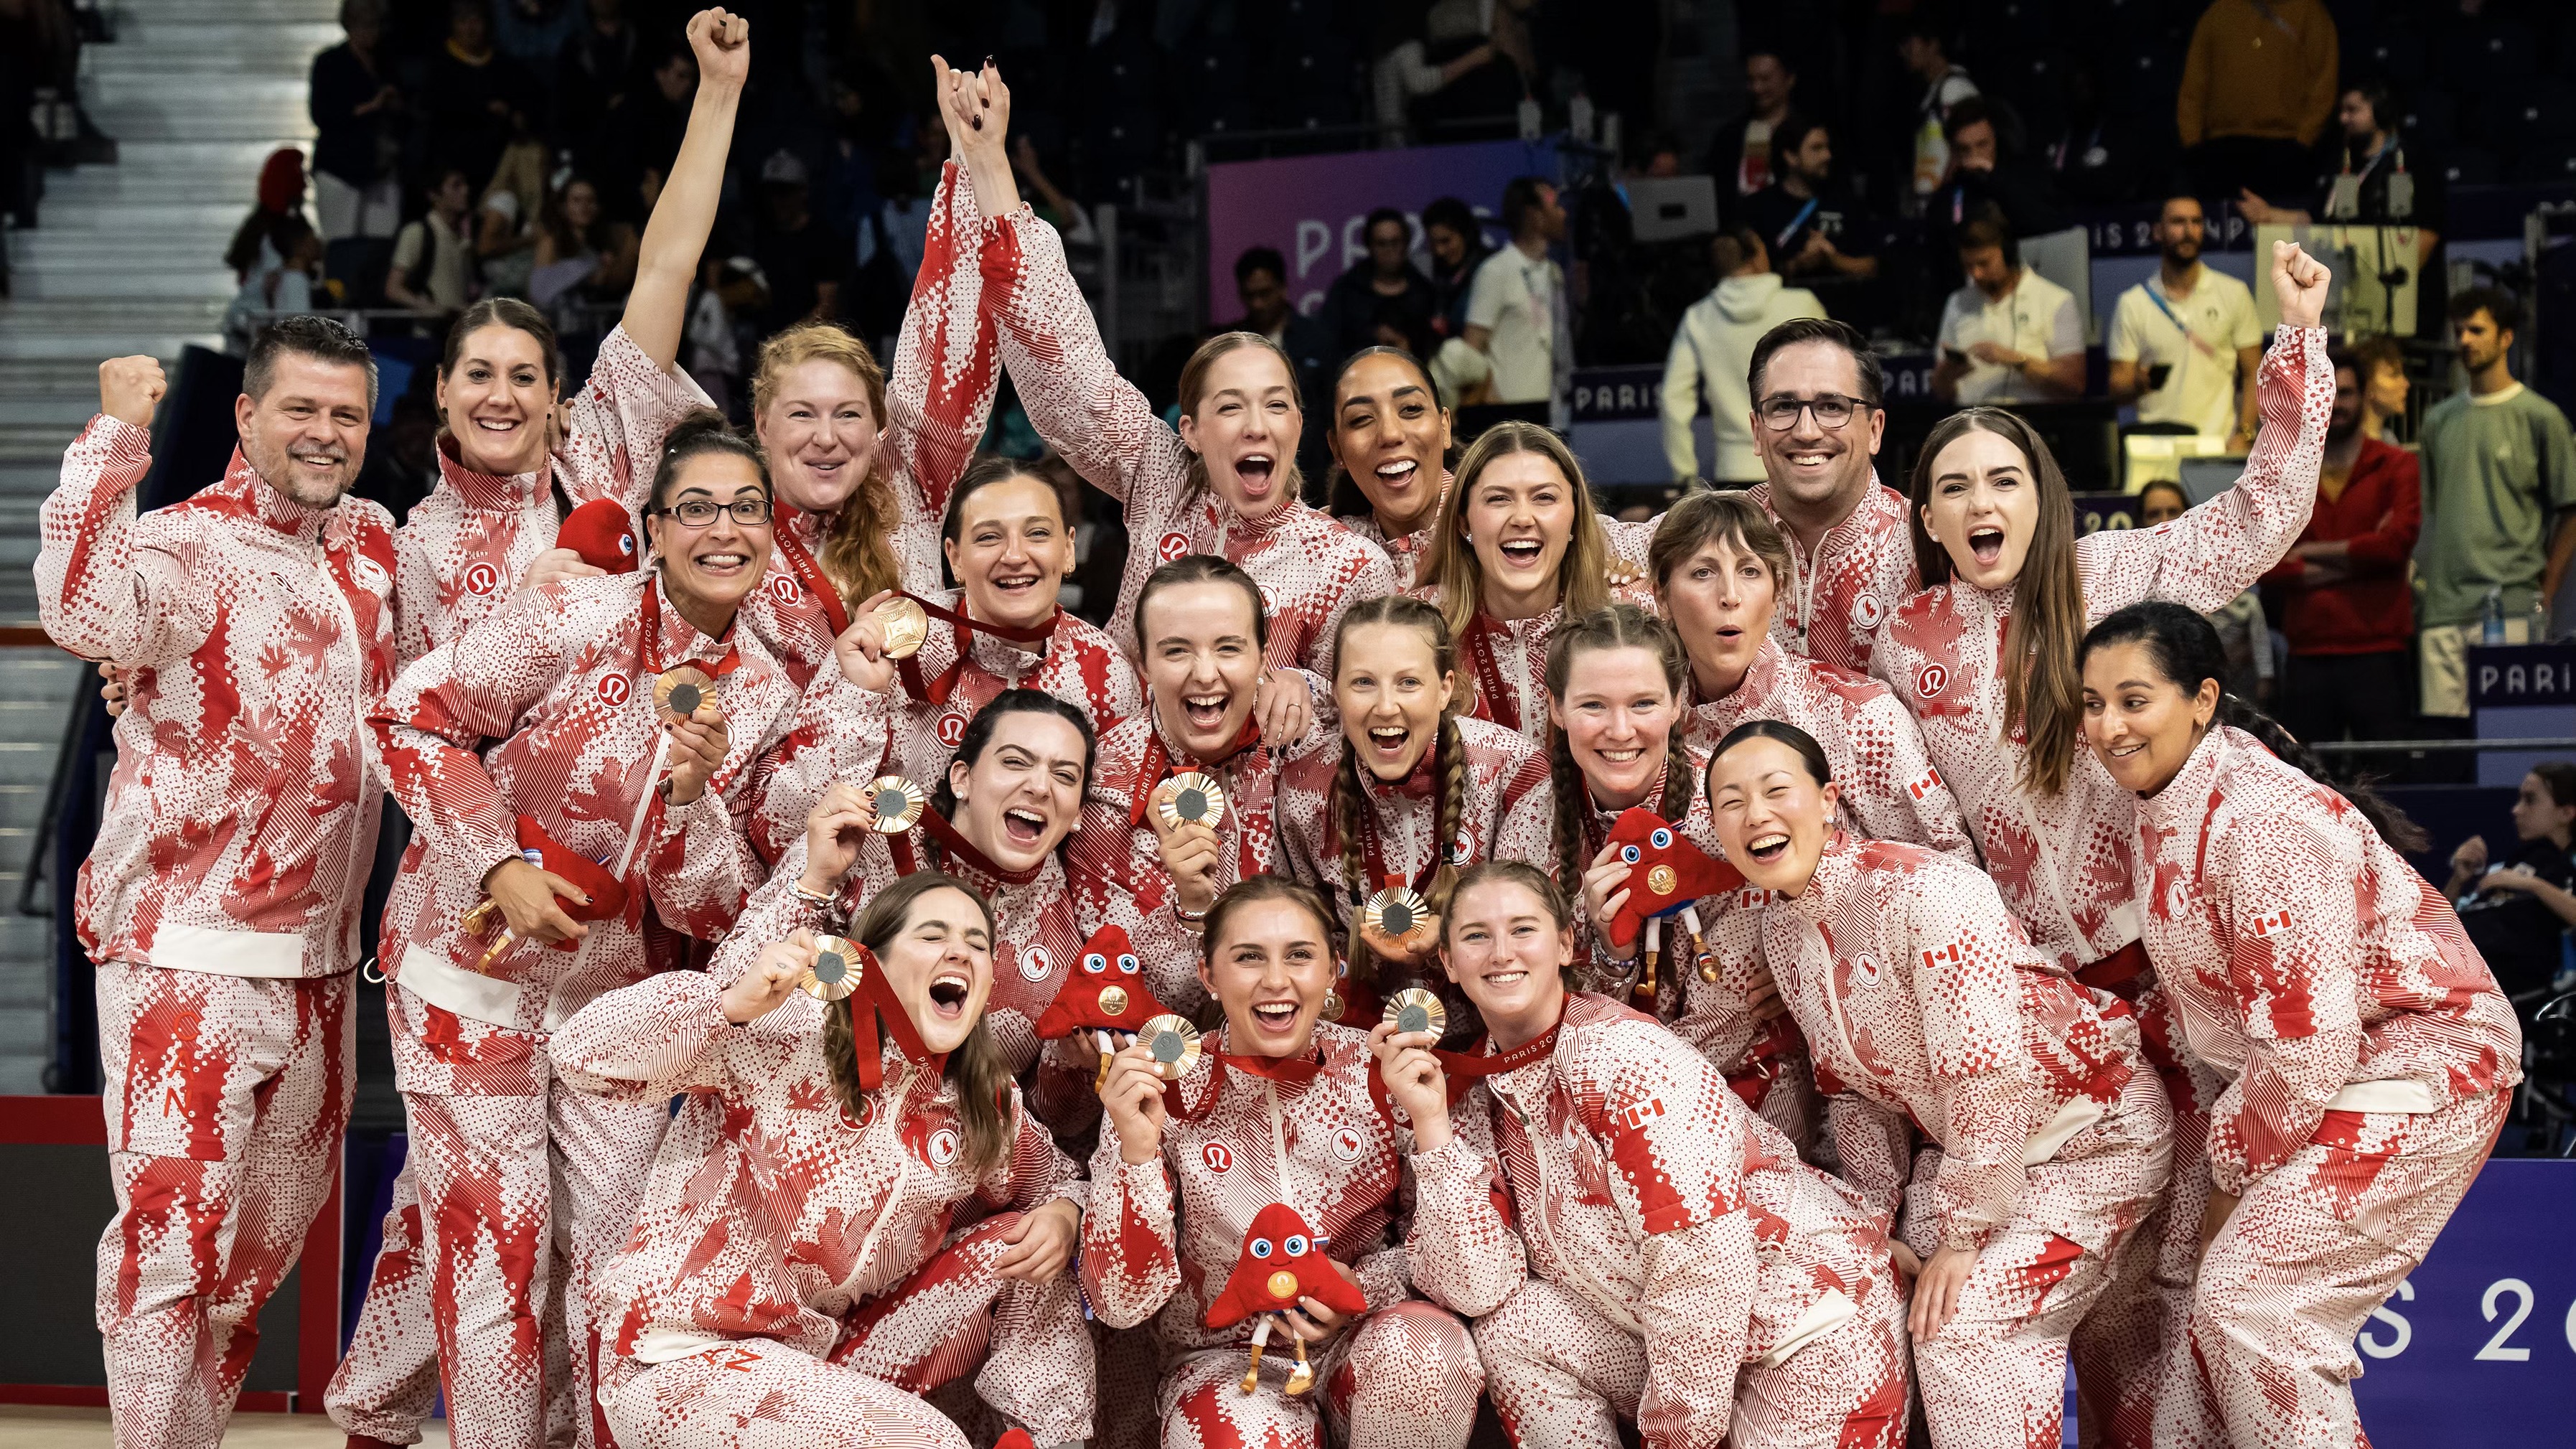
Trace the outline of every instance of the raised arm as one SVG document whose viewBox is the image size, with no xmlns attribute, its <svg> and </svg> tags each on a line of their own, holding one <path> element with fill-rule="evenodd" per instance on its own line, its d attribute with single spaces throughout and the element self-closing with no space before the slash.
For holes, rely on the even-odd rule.
<svg viewBox="0 0 2576 1449">
<path fill-rule="evenodd" d="M 40 510 L 41 544 L 35 567 L 40 622 L 57 645 L 85 658 L 130 666 L 153 665 L 184 657 L 204 642 L 212 625 L 211 596 L 189 583 L 193 547 L 177 537 L 154 542 L 138 523 L 133 491 L 151 468 L 149 422 L 167 384 L 158 361 L 145 357 L 114 358 L 101 366 L 101 410 L 65 452 L 60 482 Z"/>
<path fill-rule="evenodd" d="M 2170 522 L 2144 530 L 2103 530 L 2077 542 L 2088 620 L 2097 621 L 2117 609 L 2152 598 L 2179 603 L 2203 613 L 2217 610 L 2251 585 L 2283 557 L 2305 528 L 2312 514 L 2335 387 L 2324 329 L 2316 325 L 2329 279 L 2326 268 L 2290 243 L 2275 244 L 2273 282 L 2282 307 L 2282 324 L 2259 371 L 2258 388 L 2262 425 L 2237 484 Z"/>
<path fill-rule="evenodd" d="M 657 368 L 667 371 L 674 367 L 683 333 L 688 296 L 717 210 L 735 118 L 749 65 L 748 20 L 717 7 L 697 13 L 688 23 L 687 34 L 700 77 L 685 136 L 642 237 L 636 275 L 621 324 Z"/>
<path fill-rule="evenodd" d="M 715 1088 L 726 1079 L 720 1038 L 737 1030 L 719 1006 L 724 984 L 699 971 L 669 971 L 599 996 L 564 1021 L 551 1035 L 546 1050 L 565 1082 L 588 1094 L 634 1099 L 664 1099 L 682 1092 Z"/>
<path fill-rule="evenodd" d="M 1009 93 L 990 66 L 982 76 L 952 71 L 934 55 L 935 82 L 953 153 L 934 194 L 921 264 L 896 347 L 887 390 L 889 425 L 882 444 L 895 450 L 895 486 L 913 488 L 927 518 L 943 517 L 949 494 L 984 433 L 1000 377 L 994 322 L 979 261 L 987 216 L 1017 212 L 1020 203 L 1002 148 L 1009 115 Z"/>
</svg>

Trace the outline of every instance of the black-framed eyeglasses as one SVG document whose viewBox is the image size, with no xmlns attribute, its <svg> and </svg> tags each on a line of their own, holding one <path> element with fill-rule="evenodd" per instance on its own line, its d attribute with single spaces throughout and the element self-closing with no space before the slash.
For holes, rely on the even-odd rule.
<svg viewBox="0 0 2576 1449">
<path fill-rule="evenodd" d="M 1824 393 L 1807 400 L 1780 394 L 1763 400 L 1759 405 L 1758 413 L 1766 427 L 1773 431 L 1786 431 L 1795 426 L 1802 411 L 1812 411 L 1818 426 L 1830 430 L 1837 430 L 1847 425 L 1857 413 L 1866 410 L 1869 405 L 1863 401 L 1833 393 Z"/>
<path fill-rule="evenodd" d="M 693 498 L 654 511 L 674 518 L 685 527 L 702 528 L 713 524 L 719 513 L 729 512 L 736 523 L 743 526 L 764 526 L 772 521 L 773 512 L 771 500 L 761 496 L 747 496 L 721 504 L 711 499 Z"/>
</svg>

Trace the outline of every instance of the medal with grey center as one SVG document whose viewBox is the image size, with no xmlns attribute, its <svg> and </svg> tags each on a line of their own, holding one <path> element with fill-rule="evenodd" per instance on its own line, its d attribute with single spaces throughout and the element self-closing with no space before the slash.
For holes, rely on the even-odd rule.
<svg viewBox="0 0 2576 1449">
<path fill-rule="evenodd" d="M 1222 823 L 1227 803 L 1222 787 L 1212 777 L 1200 772 L 1187 772 L 1167 778 L 1155 791 L 1157 813 L 1167 827 L 1189 824 L 1203 825 L 1212 829 Z"/>
<path fill-rule="evenodd" d="M 1137 1041 L 1146 1048 L 1160 1076 L 1167 1081 L 1178 1081 L 1187 1073 L 1201 1051 L 1201 1039 L 1197 1028 L 1185 1018 L 1169 1013 L 1150 1018 L 1137 1033 Z"/>
<path fill-rule="evenodd" d="M 1376 933 L 1410 950 L 1422 943 L 1412 938 L 1427 931 L 1429 924 L 1429 909 L 1422 897 L 1408 887 L 1397 885 L 1380 890 L 1362 906 L 1360 924 L 1364 930 Z"/>
<path fill-rule="evenodd" d="M 716 699 L 716 682 L 696 665 L 682 664 L 665 671 L 655 679 L 652 692 L 657 715 L 664 724 L 674 724 L 690 719 L 702 707 Z"/>
<path fill-rule="evenodd" d="M 860 958 L 857 948 L 843 937 L 827 935 L 816 938 L 816 959 L 797 982 L 799 989 L 819 1000 L 828 1002 L 841 1000 L 851 995 L 859 983 Z"/>
<path fill-rule="evenodd" d="M 904 833 L 918 822 L 926 806 L 926 794 L 919 785 L 903 776 L 887 775 L 873 780 L 866 789 L 876 816 L 874 830 L 889 835 Z"/>
<path fill-rule="evenodd" d="M 1446 1034 L 1448 1020 L 1445 1006 L 1435 994 L 1426 988 L 1415 986 L 1399 990 L 1385 1003 L 1384 1020 L 1393 1024 L 1398 1033 L 1429 1033 L 1436 1039 Z"/>
</svg>

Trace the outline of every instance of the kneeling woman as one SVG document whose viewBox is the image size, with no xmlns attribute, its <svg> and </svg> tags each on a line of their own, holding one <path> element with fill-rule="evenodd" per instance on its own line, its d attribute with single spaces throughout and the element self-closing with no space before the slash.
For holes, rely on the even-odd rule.
<svg viewBox="0 0 2576 1449">
<path fill-rule="evenodd" d="M 1068 1265 L 1086 1192 L 1076 1169 L 1026 1111 L 982 1016 L 993 981 L 993 924 L 981 900 L 952 877 L 921 871 L 877 894 L 851 931 L 868 954 L 829 960 L 805 932 L 769 946 L 733 980 L 676 971 L 602 997 L 559 1029 L 550 1051 L 564 1079 L 585 1091 L 653 1106 L 687 1093 L 622 1253 L 604 1270 L 597 1293 L 605 1350 L 598 1405 L 618 1442 L 636 1449 L 729 1442 L 754 1417 L 780 1420 L 779 1442 L 966 1445 L 959 1429 L 918 1397 L 981 1362 L 975 1385 L 985 1400 L 1045 1444 L 1087 1437 L 1093 1401 L 1092 1345 Z M 856 994 L 834 995 L 823 979 L 855 966 Z"/>
<path fill-rule="evenodd" d="M 1389 1095 L 1413 1126 L 1417 1199 L 1409 1252 L 1416 1278 L 1438 1302 L 1478 1317 L 1476 1336 L 1499 1415 L 1517 1445 L 1616 1447 L 1619 1419 L 1634 1420 L 1647 1446 L 1737 1445 L 1737 1449 L 1896 1449 L 1904 1443 L 1907 1396 L 1902 1298 L 1881 1226 L 1851 1188 L 1801 1163 L 1788 1140 L 1750 1113 L 1703 1057 L 1641 1015 L 1565 987 L 1575 941 L 1566 898 L 1534 867 L 1488 862 L 1463 874 L 1444 918 L 1443 966 L 1490 1033 L 1481 1050 L 1435 1053 L 1432 1036 L 1382 1024 L 1371 1034 Z M 1516 1211 L 1506 1217 L 1493 1186 L 1500 1177 Z"/>
<path fill-rule="evenodd" d="M 2032 946 L 1984 873 L 1918 845 L 1856 840 L 1837 827 L 1838 787 L 1817 743 L 1793 726 L 1756 720 L 1722 740 L 1709 768 L 1709 797 L 1720 841 L 1751 882 L 1774 893 L 1765 915 L 1765 955 L 1810 1045 L 1845 1176 L 1889 1220 L 1908 1206 L 1898 1263 L 1917 1274 L 1908 1318 L 1925 1409 L 1935 1449 L 2057 1442 L 2070 1333 L 2110 1280 L 2117 1251 L 2153 1206 L 2168 1177 L 2172 1121 L 2127 1009 L 2102 1006 Z M 1908 1189 L 1918 1134 L 1940 1149 L 1937 1169 Z"/>
<path fill-rule="evenodd" d="M 1163 1356 L 1157 1403 L 1165 1446 L 1239 1444 L 1311 1449 L 1325 1442 L 1317 1409 L 1333 1420 L 1333 1441 L 1353 1449 L 1457 1449 L 1468 1441 L 1484 1379 L 1464 1324 L 1437 1306 L 1409 1298 L 1403 1250 L 1390 1239 L 1409 1143 L 1374 1099 L 1369 1044 L 1358 1030 L 1318 1022 L 1335 977 L 1329 914 L 1310 890 L 1265 875 L 1232 886 L 1209 913 L 1201 976 L 1224 1014 L 1219 1036 L 1174 1054 L 1163 1069 L 1151 1034 L 1115 1057 L 1101 1094 L 1108 1121 L 1092 1164 L 1094 1205 L 1081 1257 L 1082 1284 L 1103 1321 L 1124 1328 L 1153 1317 Z"/>
<path fill-rule="evenodd" d="M 1335 636 L 1333 691 L 1342 737 L 1291 762 L 1283 774 L 1282 850 L 1286 872 L 1322 891 L 1339 906 L 1350 975 L 1328 1017 L 1364 1026 L 1375 1020 L 1377 998 L 1425 972 L 1438 935 L 1426 912 L 1437 912 L 1455 872 L 1482 858 L 1549 860 L 1552 791 L 1545 757 L 1510 728 L 1459 714 L 1465 694 L 1448 628 L 1432 605 L 1400 595 L 1357 603 L 1344 615 Z M 1409 892 L 1405 926 L 1389 924 L 1381 906 Z"/>
<path fill-rule="evenodd" d="M 2114 612 L 2087 634 L 2082 657 L 2086 738 L 2116 782 L 2137 794 L 2139 879 L 2151 883 L 2142 930 L 2188 1052 L 2230 1082 L 2211 1107 L 2207 1147 L 2213 1182 L 2188 1337 L 2230 1436 L 2238 1443 L 2355 1443 L 2361 1438 L 2351 1391 L 2354 1334 L 2426 1253 L 2485 1161 L 2520 1075 L 2517 1020 L 2445 898 L 2412 869 L 2392 840 L 2417 844 L 2412 824 L 2364 789 L 2341 795 L 2309 774 L 2310 756 L 2271 721 L 2223 691 L 2224 659 L 2216 633 L 2198 613 L 2152 602 Z"/>
</svg>

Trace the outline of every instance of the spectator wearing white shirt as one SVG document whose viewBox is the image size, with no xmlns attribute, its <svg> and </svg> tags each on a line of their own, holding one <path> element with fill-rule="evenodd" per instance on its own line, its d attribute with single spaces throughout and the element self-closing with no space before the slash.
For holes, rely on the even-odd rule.
<svg viewBox="0 0 2576 1449">
<path fill-rule="evenodd" d="M 1711 292 L 1687 309 L 1668 355 L 1660 396 L 1664 448 L 1676 481 L 1687 482 L 1701 476 L 1691 425 L 1704 397 L 1711 417 L 1714 455 L 1707 476 L 1725 485 L 1746 486 L 1763 481 L 1765 472 L 1753 438 L 1749 370 L 1755 344 L 1775 326 L 1794 319 L 1826 317 L 1814 292 L 1789 286 L 1773 271 L 1761 235 L 1741 225 L 1720 232 L 1712 241 L 1712 256 L 1721 280 Z"/>
<path fill-rule="evenodd" d="M 2175 196 L 2165 201 L 2153 232 L 2163 258 L 2158 273 L 2120 294 L 2108 342 L 2110 396 L 2119 401 L 2135 401 L 2140 423 L 2186 425 L 2199 436 L 2224 439 L 2230 453 L 2248 449 L 2257 421 L 2254 381 L 2261 354 L 2261 334 L 2250 289 L 2243 282 L 2207 267 L 2200 259 L 2205 232 L 2204 208 L 2193 196 Z"/>
<path fill-rule="evenodd" d="M 1470 291 L 1464 337 L 1443 346 L 1434 376 L 1460 403 L 1549 404 L 1551 425 L 1563 427 L 1566 391 L 1572 372 L 1572 339 L 1564 276 L 1548 249 L 1565 235 L 1567 219 L 1555 186 L 1535 177 L 1519 177 L 1507 185 L 1502 200 L 1503 220 L 1513 240 L 1480 265 Z"/>
<path fill-rule="evenodd" d="M 2022 265 L 2014 236 L 1997 217 L 1981 214 L 1958 232 L 1958 254 L 1968 282 L 1947 299 L 1939 331 L 1940 356 L 1930 382 L 1937 397 L 1957 405 L 2006 405 L 2071 398 L 2081 393 L 2084 379 L 2083 337 L 2073 294 Z"/>
</svg>

